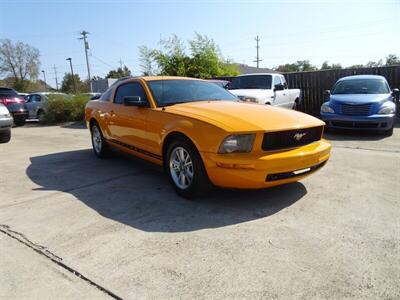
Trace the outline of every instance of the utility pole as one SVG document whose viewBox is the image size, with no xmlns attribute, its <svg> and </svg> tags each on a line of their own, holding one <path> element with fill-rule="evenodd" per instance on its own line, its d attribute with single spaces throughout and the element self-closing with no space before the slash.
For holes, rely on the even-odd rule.
<svg viewBox="0 0 400 300">
<path fill-rule="evenodd" d="M 79 34 L 83 37 L 79 38 L 80 39 L 84 41 L 84 45 L 86 60 L 88 74 L 88 78 L 90 87 L 90 92 L 92 92 L 92 86 L 90 70 L 88 55 L 89 44 L 87 40 L 87 35 L 90 33 L 84 30 Z"/>
<path fill-rule="evenodd" d="M 56 83 L 56 90 L 58 91 L 59 90 L 58 86 L 58 82 L 57 71 L 55 64 L 54 66 L 55 79 Z"/>
<path fill-rule="evenodd" d="M 76 95 L 76 86 L 74 74 L 72 64 L 72 58 L 67 58 L 66 61 L 67 59 L 70 63 L 71 72 L 73 81 L 74 92 Z"/>
<path fill-rule="evenodd" d="M 43 73 L 44 78 L 44 82 L 45 92 L 47 92 L 47 85 L 45 71 L 44 70 L 40 71 Z"/>
<path fill-rule="evenodd" d="M 123 66 L 123 62 L 121 58 L 120 59 L 119 61 L 121 70 L 122 70 Z"/>
<path fill-rule="evenodd" d="M 259 45 L 260 39 L 258 35 L 257 35 L 255 39 L 256 40 L 256 44 L 257 54 L 256 59 L 257 60 L 253 61 L 257 63 L 257 68 L 259 68 L 259 62 L 263 61 L 259 58 L 259 50 L 260 46 Z"/>
</svg>

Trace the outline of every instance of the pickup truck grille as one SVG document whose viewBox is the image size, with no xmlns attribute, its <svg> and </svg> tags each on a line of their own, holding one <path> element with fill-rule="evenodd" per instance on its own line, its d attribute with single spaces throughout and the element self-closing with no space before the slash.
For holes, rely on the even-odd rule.
<svg viewBox="0 0 400 300">
<path fill-rule="evenodd" d="M 340 104 L 340 109 L 342 113 L 342 114 L 346 115 L 363 116 L 370 115 L 371 111 L 371 104 L 342 104 L 341 106 Z"/>
<path fill-rule="evenodd" d="M 312 143 L 321 139 L 323 131 L 323 126 L 319 126 L 319 127 L 282 131 L 265 133 L 262 144 L 262 150 L 267 151 L 283 149 L 298 147 L 306 145 Z"/>
</svg>

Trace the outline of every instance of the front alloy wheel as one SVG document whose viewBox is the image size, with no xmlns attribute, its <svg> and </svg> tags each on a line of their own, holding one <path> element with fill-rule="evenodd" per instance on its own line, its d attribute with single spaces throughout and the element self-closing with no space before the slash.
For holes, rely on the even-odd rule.
<svg viewBox="0 0 400 300">
<path fill-rule="evenodd" d="M 182 147 L 175 147 L 171 153 L 169 164 L 171 176 L 175 184 L 181 189 L 187 189 L 191 184 L 193 180 L 194 172 L 193 167 L 193 163 L 189 153 Z"/>
<path fill-rule="evenodd" d="M 171 183 L 178 194 L 186 198 L 193 198 L 201 196 L 207 193 L 213 187 L 209 179 L 200 155 L 194 145 L 189 141 L 183 138 L 179 138 L 171 143 L 169 146 L 166 154 L 165 169 L 168 174 Z"/>
</svg>

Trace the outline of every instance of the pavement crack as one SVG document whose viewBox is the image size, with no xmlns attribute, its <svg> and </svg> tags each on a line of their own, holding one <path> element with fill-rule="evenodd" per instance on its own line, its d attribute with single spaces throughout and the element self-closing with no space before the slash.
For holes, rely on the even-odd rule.
<svg viewBox="0 0 400 300">
<path fill-rule="evenodd" d="M 28 238 L 27 238 L 25 234 L 12 230 L 9 226 L 4 224 L 0 224 L 0 232 L 16 240 L 20 243 L 28 247 L 61 267 L 74 275 L 80 279 L 88 283 L 98 289 L 112 298 L 118 300 L 122 300 L 123 298 L 117 295 L 111 291 L 90 279 L 75 269 L 69 266 L 63 262 L 62 258 L 56 255 L 50 251 L 46 247 L 33 242 Z"/>
</svg>

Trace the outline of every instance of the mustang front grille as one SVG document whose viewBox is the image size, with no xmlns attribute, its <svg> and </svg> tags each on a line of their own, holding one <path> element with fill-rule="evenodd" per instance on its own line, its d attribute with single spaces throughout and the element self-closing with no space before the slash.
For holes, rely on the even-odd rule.
<svg viewBox="0 0 400 300">
<path fill-rule="evenodd" d="M 265 133 L 262 144 L 262 150 L 267 151 L 298 147 L 306 145 L 312 143 L 321 139 L 323 131 L 323 125 L 318 127 L 307 128 L 301 129 L 291 130 Z"/>
</svg>

